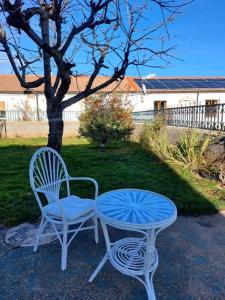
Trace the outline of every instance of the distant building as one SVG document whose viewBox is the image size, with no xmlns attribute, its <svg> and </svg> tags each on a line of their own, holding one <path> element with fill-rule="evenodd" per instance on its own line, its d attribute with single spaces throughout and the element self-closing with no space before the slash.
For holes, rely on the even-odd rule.
<svg viewBox="0 0 225 300">
<path fill-rule="evenodd" d="M 40 115 L 44 112 L 46 112 L 46 103 L 44 94 L 43 90 L 43 86 L 31 90 L 27 90 L 21 87 L 19 81 L 15 75 L 0 75 L 0 110 L 1 112 L 0 117 L 6 115 L 7 119 L 16 119 L 18 115 L 13 112 L 25 110 L 30 111 L 39 111 Z M 128 95 L 136 94 L 138 87 L 133 81 L 131 77 L 126 77 L 119 86 L 117 81 L 101 91 L 102 92 L 106 92 L 116 91 L 116 92 Z M 84 76 L 77 78 L 73 77 L 69 92 L 65 97 L 66 99 L 76 94 L 84 89 L 89 78 L 90 77 Z M 83 101 L 81 101 L 68 107 L 65 111 L 77 112 L 79 114 L 83 109 Z M 106 81 L 107 77 L 100 77 L 96 78 L 95 84 L 98 85 Z M 27 76 L 29 81 L 35 80 L 34 76 Z"/>
<path fill-rule="evenodd" d="M 143 92 L 141 99 L 137 99 L 135 103 L 135 111 L 139 111 L 159 109 L 167 108 L 172 107 L 189 106 L 200 105 L 212 105 L 216 104 L 225 103 L 225 77 L 151 77 L 153 78 L 141 79 L 133 79 L 134 81 Z"/>
<path fill-rule="evenodd" d="M 128 97 L 131 101 L 134 107 L 134 111 L 142 111 L 175 107 L 197 105 L 210 105 L 214 104 L 225 103 L 225 77 L 153 77 L 144 79 L 140 79 L 133 77 L 126 77 L 118 87 L 118 83 L 114 83 L 100 92 L 107 92 L 115 91 Z M 21 87 L 15 75 L 0 75 L 0 118 L 5 115 L 8 120 L 17 120 L 19 114 L 14 114 L 14 112 L 23 110 L 24 108 L 29 111 L 35 111 L 40 113 L 40 119 L 47 118 L 44 114 L 46 110 L 46 103 L 43 91 L 43 86 L 39 88 L 31 90 L 27 90 Z M 66 99 L 76 94 L 84 89 L 89 78 L 88 76 L 77 77 L 73 77 L 69 92 L 65 97 Z M 84 108 L 82 100 L 66 109 L 66 112 L 76 112 L 77 116 Z M 100 75 L 96 80 L 96 85 L 104 82 L 108 78 Z M 35 78 L 29 75 L 29 81 Z M 71 120 L 74 118 L 74 114 L 71 114 Z"/>
</svg>

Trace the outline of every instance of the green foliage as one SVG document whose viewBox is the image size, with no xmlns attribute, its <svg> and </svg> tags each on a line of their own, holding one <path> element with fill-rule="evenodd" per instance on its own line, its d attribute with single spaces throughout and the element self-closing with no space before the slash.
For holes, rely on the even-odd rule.
<svg viewBox="0 0 225 300">
<path fill-rule="evenodd" d="M 85 111 L 81 114 L 80 119 L 80 134 L 90 139 L 95 142 L 105 145 L 109 140 L 121 140 L 122 138 L 126 138 L 130 136 L 132 132 L 133 128 L 132 113 L 132 107 L 129 101 L 123 97 L 116 94 L 110 95 L 99 95 L 94 97 L 90 97 L 85 100 Z"/>
<path fill-rule="evenodd" d="M 160 113 L 155 116 L 153 121 L 151 122 L 145 122 L 143 130 L 140 139 L 140 141 L 142 145 L 145 149 L 150 149 L 150 150 L 161 158 L 169 161 L 173 161 L 174 159 L 174 149 L 173 144 L 169 143 L 166 131 L 164 130 L 165 126 L 165 121 L 162 114 L 161 115 Z"/>
<path fill-rule="evenodd" d="M 174 145 L 169 141 L 167 133 L 163 127 L 158 127 L 158 120 L 156 120 L 156 125 L 154 121 L 150 123 L 145 123 L 144 126 L 140 141 L 144 148 L 150 150 L 162 159 L 168 161 L 175 163 L 180 163 L 189 168 L 193 171 L 197 171 L 202 168 L 206 167 L 206 162 L 204 156 L 206 150 L 210 142 L 210 136 L 207 135 L 203 136 L 199 133 L 193 130 L 181 133 L 179 137 L 176 145 Z"/>
<path fill-rule="evenodd" d="M 210 142 L 210 136 L 208 135 L 204 136 L 200 135 L 201 134 L 197 132 L 192 130 L 192 131 L 181 134 L 178 141 L 178 144 L 175 151 L 177 160 L 183 162 L 186 166 L 190 167 L 193 171 L 197 171 L 205 166 L 206 164 L 204 157 L 205 152 Z"/>
<path fill-rule="evenodd" d="M 165 122 L 162 114 L 160 113 L 158 113 L 154 118 L 154 120 L 150 122 L 148 122 L 146 121 L 143 126 L 143 130 L 140 137 L 140 141 L 142 145 L 145 149 L 148 149 L 152 145 L 159 135 L 159 133 L 165 126 Z"/>
<path fill-rule="evenodd" d="M 165 117 L 163 113 L 159 112 L 154 116 L 154 120 L 151 123 L 151 127 L 150 125 L 152 132 L 153 132 L 157 134 L 158 132 L 164 128 L 165 128 Z"/>
</svg>

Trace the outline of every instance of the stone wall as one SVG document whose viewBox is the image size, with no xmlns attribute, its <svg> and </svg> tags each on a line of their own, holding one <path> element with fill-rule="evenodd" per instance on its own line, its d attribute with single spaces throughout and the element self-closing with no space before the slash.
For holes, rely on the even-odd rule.
<svg viewBox="0 0 225 300">
<path fill-rule="evenodd" d="M 166 126 L 166 131 L 169 139 L 171 143 L 175 144 L 179 138 L 179 137 L 183 132 L 187 132 L 193 130 L 197 131 L 198 132 L 203 135 L 204 134 L 210 134 L 214 136 L 218 136 L 223 137 L 225 136 L 225 132 L 210 131 L 208 130 L 198 129 L 194 128 L 194 129 L 183 127 L 170 126 Z M 143 123 L 135 123 L 135 128 L 133 132 L 132 138 L 137 141 L 138 140 L 143 129 Z"/>
<path fill-rule="evenodd" d="M 47 121 L 16 121 L 14 122 L 6 122 L 6 129 L 3 123 L 0 124 L 0 137 L 5 137 L 12 138 L 19 137 L 26 138 L 43 137 L 47 137 L 48 133 L 48 125 Z M 79 121 L 64 121 L 64 137 L 73 137 L 79 134 Z M 168 134 L 169 140 L 173 143 L 175 143 L 179 137 L 180 134 L 191 129 L 182 127 L 168 126 L 166 128 Z M 139 138 L 143 128 L 143 124 L 136 122 L 132 137 L 135 140 L 139 140 Z M 207 130 L 195 129 L 196 130 L 203 134 L 205 133 L 214 135 L 219 134 L 215 132 L 211 132 Z M 222 131 L 219 136 L 223 136 L 225 135 Z"/>
<path fill-rule="evenodd" d="M 1 128 L 0 137 L 14 138 L 17 137 L 26 138 L 43 137 L 47 137 L 48 135 L 48 125 L 47 121 L 17 121 L 15 122 L 7 122 L 4 127 L 3 125 Z M 73 137 L 78 135 L 79 133 L 79 122 L 75 121 L 65 121 L 64 124 L 64 137 Z"/>
</svg>

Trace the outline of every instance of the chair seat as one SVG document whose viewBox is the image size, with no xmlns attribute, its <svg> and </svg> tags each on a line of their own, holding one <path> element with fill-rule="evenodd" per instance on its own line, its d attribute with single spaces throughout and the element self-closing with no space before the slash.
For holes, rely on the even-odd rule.
<svg viewBox="0 0 225 300">
<path fill-rule="evenodd" d="M 83 199 L 73 195 L 66 197 L 59 200 L 61 205 L 63 209 L 64 215 L 67 221 L 73 221 L 81 216 L 82 216 L 94 210 L 95 206 L 95 201 L 88 199 Z M 60 218 L 61 219 L 62 218 L 62 214 L 60 209 L 57 203 L 55 202 L 54 202 L 44 206 L 44 210 L 46 214 L 52 217 Z"/>
</svg>

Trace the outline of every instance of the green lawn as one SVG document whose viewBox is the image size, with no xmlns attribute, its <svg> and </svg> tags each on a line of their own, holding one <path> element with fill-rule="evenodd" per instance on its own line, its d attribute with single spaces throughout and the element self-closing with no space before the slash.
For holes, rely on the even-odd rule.
<svg viewBox="0 0 225 300">
<path fill-rule="evenodd" d="M 184 169 L 179 166 L 170 166 L 161 161 L 152 154 L 142 149 L 138 144 L 132 143 L 127 143 L 111 146 L 105 152 L 101 152 L 95 147 L 89 144 L 87 140 L 83 139 L 74 139 L 64 139 L 63 146 L 62 155 L 67 165 L 69 172 L 72 176 L 88 176 L 93 177 L 98 181 L 100 188 L 100 193 L 111 190 L 121 188 L 137 188 L 155 191 L 167 196 L 175 202 L 180 214 L 205 214 L 212 213 L 225 208 L 225 190 L 218 187 L 218 184 L 198 177 L 192 174 L 188 169 Z M 46 144 L 46 139 L 1 139 L 0 144 L 0 199 L 1 203 L 0 208 L 0 223 L 7 225 L 12 225 L 27 221 L 35 221 L 39 215 L 39 211 L 30 188 L 28 178 L 28 174 L 29 162 L 33 153 L 37 148 Z M 91 191 L 89 187 L 78 185 L 74 187 L 79 195 L 84 196 L 90 196 Z"/>
</svg>

